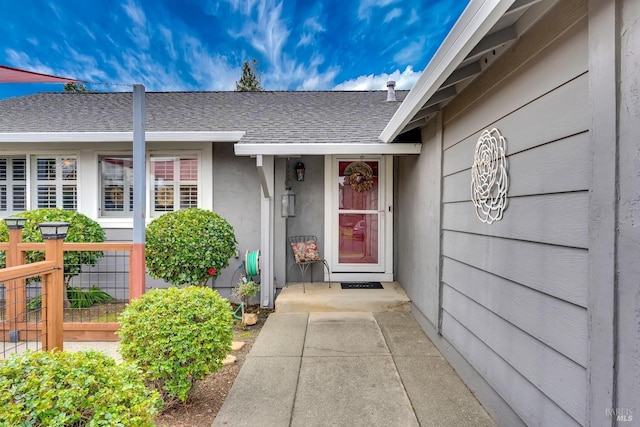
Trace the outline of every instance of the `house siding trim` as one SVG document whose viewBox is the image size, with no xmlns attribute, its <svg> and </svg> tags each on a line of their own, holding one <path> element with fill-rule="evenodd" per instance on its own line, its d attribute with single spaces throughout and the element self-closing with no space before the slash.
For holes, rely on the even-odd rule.
<svg viewBox="0 0 640 427">
<path fill-rule="evenodd" d="M 589 341 L 588 352 L 586 417 L 589 425 L 599 426 L 614 425 L 614 418 L 606 415 L 604 410 L 616 408 L 615 384 L 616 366 L 616 330 L 615 307 L 618 275 L 616 271 L 617 241 L 616 237 L 618 188 L 617 173 L 619 149 L 618 142 L 618 108 L 619 50 L 618 7 L 616 1 L 589 0 L 589 102 L 591 122 L 590 142 L 592 163 L 590 187 L 588 310 L 588 321 Z"/>
</svg>

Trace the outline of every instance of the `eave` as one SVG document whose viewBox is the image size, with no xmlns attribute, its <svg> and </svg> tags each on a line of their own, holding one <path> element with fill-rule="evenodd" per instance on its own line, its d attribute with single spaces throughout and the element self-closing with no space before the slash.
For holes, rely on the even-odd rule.
<svg viewBox="0 0 640 427">
<path fill-rule="evenodd" d="M 316 155 L 399 155 L 420 154 L 422 145 L 418 143 L 395 143 L 391 144 L 373 143 L 290 143 L 282 143 L 272 144 L 264 143 L 260 144 L 242 143 L 238 143 L 234 145 L 234 151 L 236 156 L 252 156 L 263 155 L 286 156 Z"/>
<path fill-rule="evenodd" d="M 406 131 L 422 127 L 479 75 L 540 18 L 557 0 L 472 0 L 466 8 L 414 86 L 378 138 L 385 143 L 391 143 L 397 136 Z"/>
<path fill-rule="evenodd" d="M 73 142 L 129 142 L 133 141 L 133 132 L 30 132 L 26 133 L 0 133 L 0 143 L 10 143 Z M 241 131 L 217 132 L 211 131 L 147 131 L 145 134 L 145 140 L 150 142 L 238 142 L 244 136 L 245 132 Z"/>
</svg>

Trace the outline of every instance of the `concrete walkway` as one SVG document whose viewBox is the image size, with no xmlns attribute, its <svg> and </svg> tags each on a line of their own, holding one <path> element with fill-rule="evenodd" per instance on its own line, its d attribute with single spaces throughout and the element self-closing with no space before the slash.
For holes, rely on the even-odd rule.
<svg viewBox="0 0 640 427">
<path fill-rule="evenodd" d="M 326 312 L 306 313 L 272 313 L 263 327 L 216 419 L 212 426 L 310 427 L 315 426 L 494 426 L 493 421 L 419 327 L 409 312 L 366 313 Z"/>
</svg>

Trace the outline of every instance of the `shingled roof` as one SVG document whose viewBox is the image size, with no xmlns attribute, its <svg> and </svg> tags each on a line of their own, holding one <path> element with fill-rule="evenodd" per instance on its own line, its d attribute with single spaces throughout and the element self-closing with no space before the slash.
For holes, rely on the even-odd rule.
<svg viewBox="0 0 640 427">
<path fill-rule="evenodd" d="M 396 91 L 398 102 L 386 102 L 386 91 L 265 91 L 261 92 L 147 92 L 145 98 L 147 131 L 246 131 L 240 143 L 381 143 L 378 137 L 408 92 Z M 52 133 L 75 132 L 128 132 L 132 130 L 133 98 L 132 93 L 41 93 L 0 101 L 0 130 L 1 134 L 40 132 Z"/>
</svg>

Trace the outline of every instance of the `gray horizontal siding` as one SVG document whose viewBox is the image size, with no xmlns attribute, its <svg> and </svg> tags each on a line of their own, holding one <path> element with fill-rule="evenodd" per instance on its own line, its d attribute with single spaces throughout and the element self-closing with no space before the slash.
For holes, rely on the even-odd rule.
<svg viewBox="0 0 640 427">
<path fill-rule="evenodd" d="M 587 302 L 587 250 L 547 245 L 538 243 L 518 241 L 482 235 L 443 231 L 443 256 L 461 262 L 548 295 L 586 308 Z"/>
<path fill-rule="evenodd" d="M 586 71 L 586 25 L 579 25 L 560 38 L 556 46 L 537 53 L 534 59 L 517 72 L 506 76 L 502 82 L 445 125 L 444 133 L 442 171 L 442 333 L 529 425 L 574 425 L 586 423 L 586 406 L 588 342 L 588 306 L 589 184 L 590 175 L 588 75 Z M 478 220 L 471 198 L 471 169 L 476 144 L 482 130 L 496 127 L 505 138 L 509 180 L 508 204 L 501 220 L 489 225 Z M 545 72 L 552 64 L 559 70 L 552 76 Z"/>
<path fill-rule="evenodd" d="M 465 326 L 518 372 L 575 419 L 581 423 L 585 422 L 586 388 L 586 369 L 577 364 L 530 335 L 522 333 L 522 331 L 477 303 L 446 285 L 443 289 L 443 309 Z M 443 333 L 447 330 L 443 324 Z"/>
<path fill-rule="evenodd" d="M 450 230 L 552 244 L 571 247 L 588 248 L 588 214 L 589 196 L 587 192 L 565 194 L 539 195 L 526 197 L 510 198 L 508 204 L 508 208 L 502 220 L 489 225 L 479 221 L 474 213 L 475 208 L 472 202 L 449 203 L 444 205 L 443 212 L 443 226 L 444 230 Z"/>
<path fill-rule="evenodd" d="M 546 295 L 531 289 L 446 257 L 443 262 L 443 283 L 464 295 L 513 325 L 584 367 L 587 365 L 587 349 L 588 345 L 587 326 L 587 313 L 586 309 Z"/>
<path fill-rule="evenodd" d="M 509 197 L 587 190 L 591 164 L 589 152 L 589 134 L 584 132 L 511 155 L 508 158 L 510 171 L 526 171 L 526 173 L 511 173 L 509 184 Z M 467 156 L 467 169 L 450 175 L 444 178 L 443 189 L 443 203 L 465 201 L 470 201 L 471 165 Z M 544 165 L 544 167 L 533 168 L 529 165 Z"/>
<path fill-rule="evenodd" d="M 475 368 L 487 381 L 505 401 L 509 403 L 517 414 L 529 425 L 552 426 L 560 426 L 567 427 L 581 425 L 555 403 L 534 384 L 526 378 L 508 363 L 495 351 L 446 311 L 443 311 L 443 329 L 446 333 L 446 338 Z"/>
<path fill-rule="evenodd" d="M 588 128 L 588 79 L 586 73 L 580 76 L 504 117 L 494 121 L 492 116 L 487 116 L 488 121 L 483 128 L 472 130 L 466 138 L 445 149 L 443 168 L 443 175 L 446 176 L 470 168 L 473 160 L 473 153 L 480 132 L 485 128 L 497 128 L 507 140 L 506 148 L 508 156 L 576 134 L 585 132 Z"/>
</svg>

